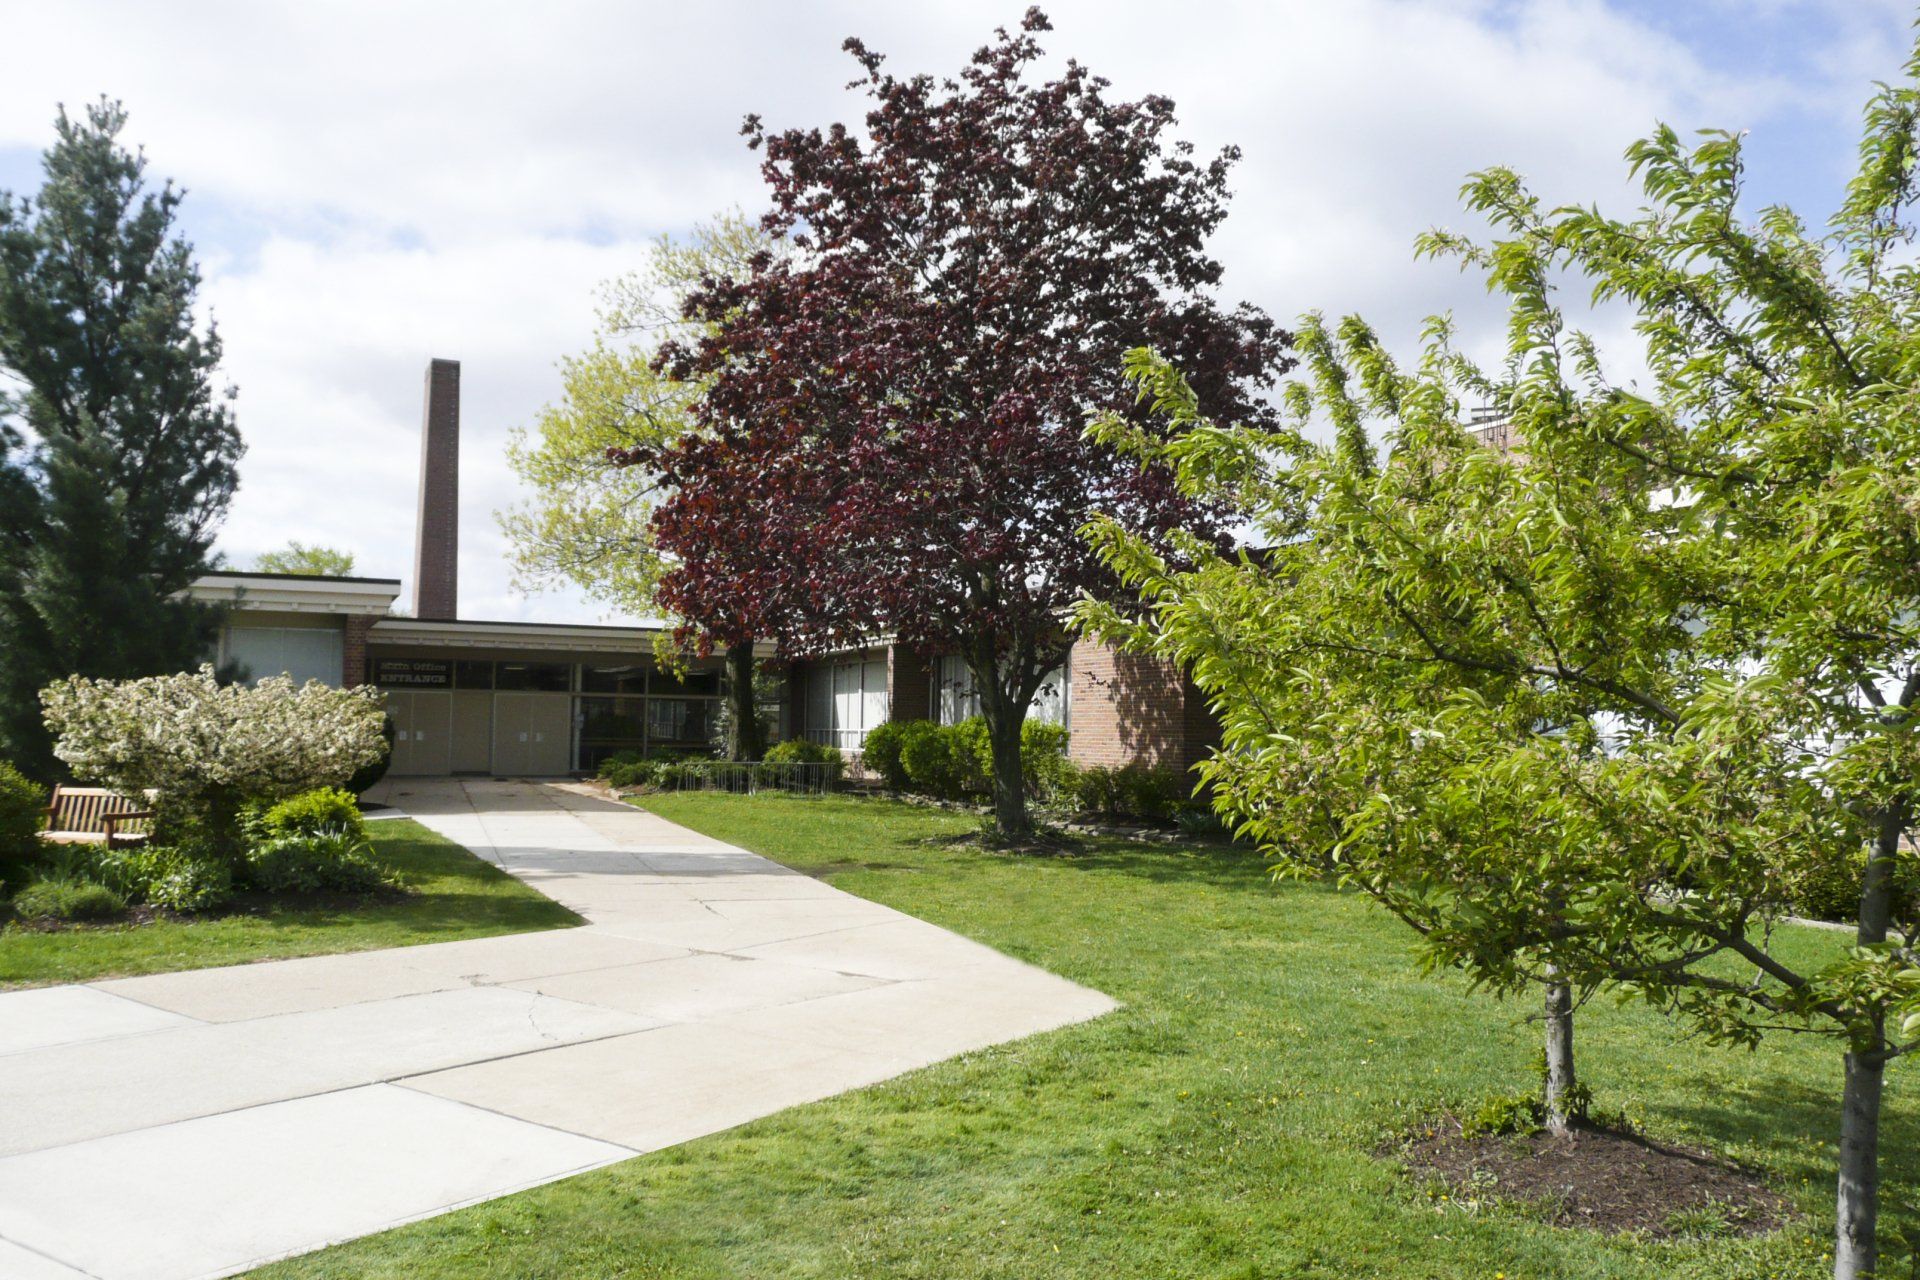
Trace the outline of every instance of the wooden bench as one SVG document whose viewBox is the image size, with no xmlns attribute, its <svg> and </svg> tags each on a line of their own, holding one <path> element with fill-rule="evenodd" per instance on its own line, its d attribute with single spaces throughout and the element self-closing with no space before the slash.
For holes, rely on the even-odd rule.
<svg viewBox="0 0 1920 1280">
<path fill-rule="evenodd" d="M 144 843 L 150 838 L 155 814 L 151 808 L 141 809 L 117 793 L 105 788 L 56 785 L 45 811 L 46 823 L 38 837 L 46 842 L 60 844 L 103 844 L 109 849 Z"/>
</svg>

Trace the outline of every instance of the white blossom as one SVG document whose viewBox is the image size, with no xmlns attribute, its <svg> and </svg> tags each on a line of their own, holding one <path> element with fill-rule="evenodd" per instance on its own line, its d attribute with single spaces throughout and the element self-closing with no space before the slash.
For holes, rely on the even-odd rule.
<svg viewBox="0 0 1920 1280">
<path fill-rule="evenodd" d="M 255 685 L 220 685 L 210 664 L 195 672 L 118 681 L 71 677 L 42 691 L 45 720 L 57 739 L 53 752 L 82 780 L 101 783 L 129 796 L 152 790 L 163 805 L 172 802 L 193 806 L 214 793 L 271 801 L 317 787 L 339 785 L 384 753 L 382 695 L 372 688 L 335 689 L 312 679 L 300 686 L 285 676 L 264 678 Z"/>
</svg>

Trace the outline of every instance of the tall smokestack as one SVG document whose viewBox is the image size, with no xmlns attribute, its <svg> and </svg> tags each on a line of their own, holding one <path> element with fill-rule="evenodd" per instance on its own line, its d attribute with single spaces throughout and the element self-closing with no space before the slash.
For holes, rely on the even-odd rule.
<svg viewBox="0 0 1920 1280">
<path fill-rule="evenodd" d="M 416 618 L 431 620 L 453 620 L 457 615 L 458 495 L 459 443 L 459 361 L 432 358 L 426 371 L 415 569 L 413 579 L 413 611 Z"/>
</svg>

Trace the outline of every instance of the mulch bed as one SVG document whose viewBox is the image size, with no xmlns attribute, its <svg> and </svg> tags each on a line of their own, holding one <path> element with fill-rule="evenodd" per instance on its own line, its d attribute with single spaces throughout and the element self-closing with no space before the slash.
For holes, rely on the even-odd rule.
<svg viewBox="0 0 1920 1280">
<path fill-rule="evenodd" d="M 1639 1232 L 1656 1239 L 1699 1233 L 1710 1222 L 1714 1234 L 1759 1235 L 1783 1226 L 1792 1216 L 1788 1201 L 1767 1188 L 1756 1176 L 1704 1152 L 1657 1143 L 1635 1134 L 1587 1128 L 1560 1139 L 1549 1135 L 1463 1137 L 1457 1118 L 1446 1117 L 1413 1133 L 1391 1151 L 1417 1172 L 1436 1178 L 1451 1191 L 1525 1204 L 1556 1225 L 1584 1227 L 1610 1233 Z"/>
</svg>

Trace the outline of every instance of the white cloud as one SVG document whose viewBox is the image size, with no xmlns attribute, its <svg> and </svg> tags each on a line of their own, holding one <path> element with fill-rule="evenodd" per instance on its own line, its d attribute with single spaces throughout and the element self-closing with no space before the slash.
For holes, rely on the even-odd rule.
<svg viewBox="0 0 1920 1280">
<path fill-rule="evenodd" d="M 224 544 L 238 559 L 293 537 L 353 548 L 366 572 L 410 571 L 421 376 L 430 355 L 464 362 L 462 611 L 474 615 L 593 618 L 578 599 L 513 600 L 490 513 L 514 494 L 499 447 L 558 387 L 552 364 L 587 338 L 593 283 L 636 265 L 648 239 L 729 204 L 760 204 L 757 164 L 736 133 L 749 110 L 777 126 L 859 120 L 863 100 L 842 91 L 855 70 L 838 43 L 857 32 L 897 70 L 952 74 L 998 23 L 1017 22 L 1023 2 L 650 4 L 69 3 L 12 6 L 5 19 L 14 58 L 0 81 L 0 147 L 44 146 L 53 102 L 123 97 L 157 172 L 183 182 L 251 449 Z M 1216 245 L 1230 290 L 1288 320 L 1306 308 L 1368 313 L 1395 344 L 1410 344 L 1424 314 L 1450 307 L 1481 343 L 1498 323 L 1473 280 L 1411 257 L 1412 236 L 1432 224 L 1464 225 L 1454 195 L 1466 171 L 1498 162 L 1522 169 L 1549 198 L 1629 203 L 1620 151 L 1653 123 L 1759 125 L 1782 113 L 1853 114 L 1868 77 L 1897 71 L 1899 30 L 1887 14 L 1838 1 L 1809 10 L 1833 26 L 1814 81 L 1735 73 L 1593 0 L 1301 0 L 1188 5 L 1060 0 L 1046 45 L 1113 79 L 1115 95 L 1168 94 L 1180 104 L 1181 134 L 1206 151 L 1233 142 L 1245 149 L 1233 212 Z"/>
</svg>

